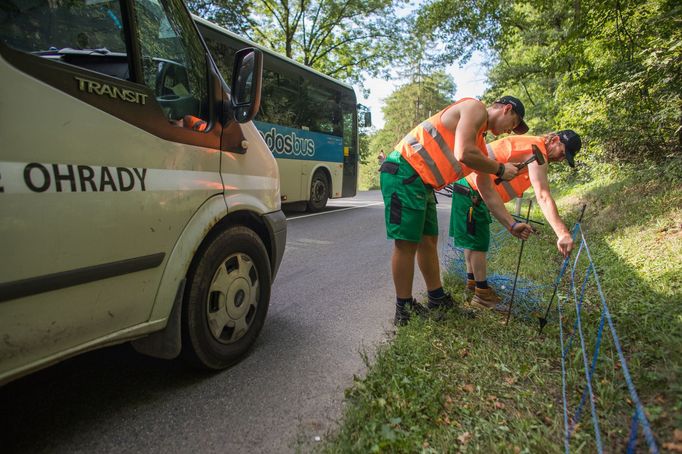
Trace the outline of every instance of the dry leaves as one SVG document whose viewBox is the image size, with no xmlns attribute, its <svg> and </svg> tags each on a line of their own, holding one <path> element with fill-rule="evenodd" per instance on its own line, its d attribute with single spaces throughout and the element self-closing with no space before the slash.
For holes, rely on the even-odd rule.
<svg viewBox="0 0 682 454">
<path fill-rule="evenodd" d="M 472 436 L 470 432 L 466 432 L 461 435 L 457 437 L 458 441 L 463 445 L 464 445 L 468 444 L 471 439 Z"/>
<path fill-rule="evenodd" d="M 674 429 L 673 436 L 674 442 L 663 443 L 663 448 L 668 450 L 672 452 L 678 452 L 682 453 L 682 430 L 678 429 Z"/>
</svg>

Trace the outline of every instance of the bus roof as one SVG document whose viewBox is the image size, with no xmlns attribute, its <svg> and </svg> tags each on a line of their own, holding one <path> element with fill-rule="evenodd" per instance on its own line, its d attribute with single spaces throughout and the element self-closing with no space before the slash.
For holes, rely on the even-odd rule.
<svg viewBox="0 0 682 454">
<path fill-rule="evenodd" d="M 196 15 L 192 14 L 192 18 L 203 25 L 210 28 L 219 33 L 227 35 L 234 39 L 243 43 L 248 46 L 257 48 L 266 53 L 285 62 L 298 67 L 303 70 L 317 75 L 346 88 L 354 91 L 353 87 L 346 83 L 333 78 L 312 68 L 302 64 L 290 58 L 258 44 L 246 38 L 244 38 L 230 31 Z"/>
</svg>

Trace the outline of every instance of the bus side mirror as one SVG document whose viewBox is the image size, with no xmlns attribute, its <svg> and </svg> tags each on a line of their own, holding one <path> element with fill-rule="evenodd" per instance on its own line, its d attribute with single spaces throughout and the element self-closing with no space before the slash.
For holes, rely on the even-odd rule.
<svg viewBox="0 0 682 454">
<path fill-rule="evenodd" d="M 368 128 L 372 126 L 371 116 L 371 112 L 368 107 L 361 104 L 357 104 L 356 108 L 358 113 L 358 127 Z"/>
<path fill-rule="evenodd" d="M 371 113 L 370 111 L 366 111 L 365 113 L 364 111 L 364 118 L 363 127 L 368 128 L 372 126 Z"/>
<path fill-rule="evenodd" d="M 235 54 L 231 87 L 231 106 L 235 121 L 242 123 L 250 122 L 258 112 L 260 106 L 263 60 L 262 51 L 252 48 L 245 48 L 240 50 Z"/>
</svg>

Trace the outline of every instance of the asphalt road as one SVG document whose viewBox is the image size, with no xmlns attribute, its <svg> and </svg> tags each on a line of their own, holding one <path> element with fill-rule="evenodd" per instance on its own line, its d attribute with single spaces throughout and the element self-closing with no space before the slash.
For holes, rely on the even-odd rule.
<svg viewBox="0 0 682 454">
<path fill-rule="evenodd" d="M 127 344 L 84 354 L 0 388 L 0 445 L 2 452 L 117 452 L 148 452 L 181 453 L 192 452 L 277 453 L 314 451 L 342 418 L 344 390 L 353 384 L 353 377 L 365 374 L 361 351 L 372 355 L 377 346 L 391 338 L 394 294 L 390 271 L 391 242 L 385 239 L 382 204 L 379 191 L 370 191 L 351 199 L 332 200 L 325 212 L 312 215 L 289 209 L 287 251 L 273 288 L 268 318 L 252 352 L 241 363 L 221 373 L 205 374 L 186 368 L 182 362 L 157 360 L 137 354 Z M 451 200 L 439 196 L 439 220 L 442 234 L 446 232 Z M 415 294 L 426 291 L 420 277 L 415 285 Z"/>
</svg>

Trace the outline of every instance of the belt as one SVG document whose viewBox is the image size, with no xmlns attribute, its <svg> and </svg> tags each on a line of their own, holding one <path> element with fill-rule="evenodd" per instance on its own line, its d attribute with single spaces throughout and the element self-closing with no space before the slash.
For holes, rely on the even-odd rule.
<svg viewBox="0 0 682 454">
<path fill-rule="evenodd" d="M 452 186 L 453 191 L 466 196 L 470 197 L 474 206 L 478 206 L 482 200 L 478 192 L 473 190 L 473 189 L 463 185 L 457 183 L 453 183 Z"/>
</svg>

